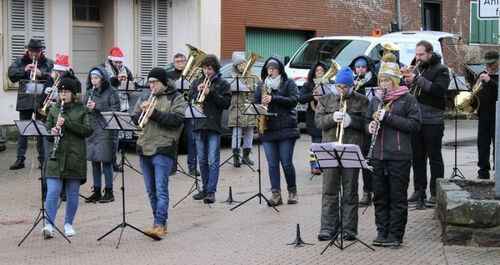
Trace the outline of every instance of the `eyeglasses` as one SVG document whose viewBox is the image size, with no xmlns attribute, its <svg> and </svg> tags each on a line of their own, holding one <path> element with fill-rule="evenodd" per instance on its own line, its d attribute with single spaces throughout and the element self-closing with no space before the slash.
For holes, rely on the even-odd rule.
<svg viewBox="0 0 500 265">
<path fill-rule="evenodd" d="M 178 63 L 177 64 L 181 63 L 185 63 L 187 61 L 185 60 L 181 59 L 183 60 L 174 60 L 174 63 Z"/>
<path fill-rule="evenodd" d="M 59 94 L 68 94 L 72 92 L 68 90 L 59 90 L 59 92 L 58 90 Z"/>
<path fill-rule="evenodd" d="M 151 85 L 155 85 L 159 83 L 161 81 L 157 80 L 151 80 L 147 82 Z"/>
</svg>

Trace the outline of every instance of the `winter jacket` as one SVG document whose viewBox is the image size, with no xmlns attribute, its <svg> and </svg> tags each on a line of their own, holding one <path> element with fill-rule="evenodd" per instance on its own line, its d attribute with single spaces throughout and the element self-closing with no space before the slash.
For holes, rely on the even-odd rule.
<svg viewBox="0 0 500 265">
<path fill-rule="evenodd" d="M 169 71 L 167 73 L 167 78 L 169 78 L 175 81 L 176 80 L 177 80 L 181 77 L 183 70 L 179 70 L 175 68 L 173 69 L 175 70 Z"/>
<path fill-rule="evenodd" d="M 157 102 L 151 115 L 143 129 L 143 133 L 137 141 L 136 151 L 140 155 L 150 156 L 160 154 L 168 156 L 175 159 L 177 149 L 180 135 L 181 134 L 184 122 L 186 103 L 182 95 L 176 91 L 173 87 L 168 87 L 156 95 Z M 135 105 L 134 115 L 133 119 L 137 125 L 142 112 L 141 104 L 149 99 L 151 92 L 149 91 L 143 93 Z"/>
<path fill-rule="evenodd" d="M 362 84 L 360 85 L 356 91 L 357 92 L 361 94 L 366 96 L 366 87 L 378 87 L 377 78 L 378 71 L 377 73 L 373 61 L 370 57 L 364 55 L 360 55 L 353 59 L 349 65 L 349 66 L 355 74 L 355 63 L 358 59 L 362 58 L 366 60 L 367 64 L 367 74 L 366 74 L 362 76 L 356 76 L 355 79 L 357 79 L 361 80 Z"/>
<path fill-rule="evenodd" d="M 416 99 L 411 94 L 407 93 L 392 102 L 386 111 L 378 133 L 374 147 L 373 155 L 373 159 L 382 160 L 408 160 L 412 159 L 411 140 L 410 134 L 419 131 L 421 126 L 420 110 Z M 369 104 L 365 114 L 364 123 L 365 121 L 365 131 L 371 138 L 371 134 L 368 129 L 370 124 L 373 119 L 373 115 L 377 110 L 379 102 L 378 97 L 373 97 Z"/>
<path fill-rule="evenodd" d="M 279 89 L 271 92 L 272 99 L 268 106 L 268 113 L 277 115 L 275 116 L 266 116 L 266 131 L 258 136 L 261 141 L 273 141 L 287 139 L 296 139 L 300 138 L 300 132 L 298 126 L 296 108 L 295 108 L 298 102 L 298 90 L 294 81 L 288 78 L 286 73 L 284 70 L 284 66 L 279 55 L 272 55 L 264 64 L 261 74 L 262 81 L 267 79 L 267 64 L 270 59 L 275 59 L 279 64 L 279 70 L 281 77 L 281 83 Z M 259 104 L 261 103 L 263 82 L 258 85 L 254 98 L 254 103 Z"/>
<path fill-rule="evenodd" d="M 86 179 L 87 171 L 86 173 L 87 164 L 85 159 L 86 155 L 86 151 L 85 138 L 91 135 L 93 131 L 91 124 L 89 110 L 80 102 L 73 102 L 64 104 L 62 116 L 65 120 L 64 124 L 61 128 L 62 135 L 59 141 L 56 154 L 56 160 L 47 159 L 45 175 L 48 178 L 77 179 L 81 180 L 83 185 Z M 47 131 L 51 130 L 57 122 L 61 103 L 57 103 L 49 112 L 47 116 L 46 127 Z M 48 137 L 49 142 L 48 157 L 52 157 L 54 137 Z"/>
<path fill-rule="evenodd" d="M 118 78 L 118 74 L 119 74 L 118 70 L 113 66 L 111 61 L 109 60 L 97 66 L 104 68 L 103 69 L 107 72 L 111 85 L 116 88 L 120 86 L 120 82 Z M 133 76 L 130 70 L 125 66 L 122 66 L 125 70 L 128 80 L 133 81 Z"/>
<path fill-rule="evenodd" d="M 92 101 L 95 102 L 95 108 L 90 111 L 92 122 L 93 134 L 86 139 L 87 145 L 87 160 L 95 162 L 111 162 L 115 161 L 116 153 L 116 146 L 117 136 L 116 131 L 104 129 L 105 122 L 101 112 L 120 111 L 120 105 L 119 96 L 117 90 L 110 84 L 108 76 L 105 70 L 101 67 L 94 67 L 89 73 L 87 84 L 87 89 L 83 101 L 85 105 L 87 103 L 92 90 L 92 84 L 90 80 L 90 72 L 96 69 L 100 71 L 103 75 L 101 86 L 100 88 L 96 88 L 92 96 Z"/>
<path fill-rule="evenodd" d="M 26 89 L 26 82 L 19 82 L 19 92 L 17 96 L 17 101 L 16 110 L 18 111 L 23 110 L 27 110 L 40 109 L 46 96 L 43 92 L 36 95 L 36 108 L 35 105 L 35 98 L 33 94 L 29 94 L 25 93 Z M 9 66 L 8 71 L 8 76 L 11 82 L 15 83 L 21 80 L 29 80 L 31 72 L 25 72 L 25 68 L 27 65 L 32 63 L 32 59 L 28 55 L 27 51 L 23 56 L 18 58 Z M 53 68 L 53 61 L 42 54 L 41 58 L 38 60 L 37 67 L 41 72 L 43 76 L 35 78 L 38 80 L 44 81 L 47 83 L 43 86 L 45 90 L 46 84 L 51 84 L 53 81 L 51 75 Z"/>
<path fill-rule="evenodd" d="M 366 97 L 354 91 L 345 96 L 347 107 L 347 113 L 351 119 L 350 125 L 344 128 L 343 140 L 343 144 L 357 144 L 361 149 L 363 145 L 364 125 L 364 115 L 369 102 Z M 315 116 L 315 123 L 317 127 L 321 129 L 323 133 L 322 142 L 329 142 L 338 141 L 336 134 L 337 124 L 333 119 L 333 113 L 339 110 L 340 96 L 332 93 L 320 97 Z"/>
<path fill-rule="evenodd" d="M 321 130 L 316 127 L 314 120 L 315 113 L 312 109 L 311 104 L 312 100 L 317 106 L 318 102 L 314 98 L 313 93 L 313 89 L 315 86 L 314 80 L 316 67 L 320 64 L 326 72 L 329 68 L 323 62 L 319 61 L 314 63 L 311 68 L 308 74 L 308 80 L 304 84 L 300 90 L 299 88 L 299 95 L 298 102 L 301 104 L 308 104 L 308 106 L 305 115 L 307 133 L 313 137 L 321 137 L 322 133 Z"/>
<path fill-rule="evenodd" d="M 221 121 L 223 109 L 227 109 L 230 107 L 231 99 L 231 91 L 229 83 L 222 78 L 219 73 L 218 73 L 212 76 L 211 85 L 209 89 L 209 94 L 205 96 L 205 99 L 203 103 L 203 113 L 208 117 L 203 119 L 195 119 L 194 131 L 201 130 L 211 130 L 222 134 L 222 126 Z M 189 98 L 195 100 L 199 92 L 198 85 L 202 83 L 206 77 L 202 76 L 194 81 L 190 89 Z"/>
<path fill-rule="evenodd" d="M 495 75 L 489 75 L 490 79 L 488 83 L 482 80 L 482 89 L 477 93 L 477 97 L 474 97 L 472 103 L 471 101 L 471 106 L 477 109 L 478 120 L 481 122 L 495 123 L 496 117 L 496 103 L 498 96 L 498 79 L 499 75 L 497 74 Z"/>
<path fill-rule="evenodd" d="M 254 92 L 239 92 L 233 91 L 232 94 L 231 104 L 229 110 L 230 110 L 229 114 L 228 127 L 237 127 L 235 126 L 244 127 L 252 127 L 257 125 L 257 118 L 253 115 L 243 115 L 246 109 L 245 104 L 252 102 L 254 96 Z M 249 84 L 253 84 L 252 90 L 254 90 L 260 81 L 260 77 L 255 73 L 251 73 L 254 81 L 248 81 Z M 237 77 L 241 78 L 241 74 L 237 72 L 234 66 L 231 73 L 230 72 L 230 77 L 235 78 Z"/>
<path fill-rule="evenodd" d="M 417 70 L 413 71 L 418 75 L 415 76 L 413 84 L 411 86 L 411 91 L 410 93 L 414 95 L 419 103 L 422 124 L 444 124 L 444 115 L 446 104 L 446 94 L 450 81 L 449 71 L 447 67 L 441 63 L 441 57 L 439 54 L 433 53 L 431 59 L 427 62 L 420 64 Z M 415 65 L 415 58 L 411 63 Z"/>
</svg>

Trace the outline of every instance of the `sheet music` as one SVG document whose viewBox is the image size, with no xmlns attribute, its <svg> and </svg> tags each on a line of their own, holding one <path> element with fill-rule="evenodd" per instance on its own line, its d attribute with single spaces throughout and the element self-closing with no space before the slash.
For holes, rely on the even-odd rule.
<svg viewBox="0 0 500 265">
<path fill-rule="evenodd" d="M 333 93 L 333 89 L 336 89 L 334 85 L 329 83 L 324 83 L 326 84 L 320 84 L 317 88 L 317 93 L 319 96 L 324 95 L 330 94 Z"/>
<path fill-rule="evenodd" d="M 365 95 L 370 101 L 373 98 L 377 91 L 378 91 L 379 87 L 365 87 Z"/>
<path fill-rule="evenodd" d="M 56 136 L 51 134 L 46 130 L 45 125 L 42 120 L 34 120 L 36 121 L 28 120 L 16 120 L 15 123 L 17 128 L 21 135 L 26 136 Z"/>
<path fill-rule="evenodd" d="M 127 85 L 127 81 L 121 81 L 119 87 L 116 89 L 119 91 L 131 91 L 136 90 L 136 89 L 135 85 L 133 81 L 128 81 L 128 88 Z"/>
<path fill-rule="evenodd" d="M 229 77 L 225 79 L 230 83 L 231 89 L 231 91 L 235 92 L 239 91 L 240 92 L 254 92 L 253 85 L 254 78 L 239 78 Z M 248 86 L 242 81 L 244 80 L 249 84 Z M 235 81 L 238 80 L 238 82 Z"/>
<path fill-rule="evenodd" d="M 187 80 L 180 78 L 175 81 L 175 87 L 176 89 L 180 89 L 183 88 L 185 90 L 189 90 L 191 85 Z M 180 85 L 182 85 L 181 80 L 183 80 L 183 86 Z"/>
<path fill-rule="evenodd" d="M 135 125 L 132 120 L 132 118 L 128 113 L 124 112 L 101 112 L 102 116 L 104 120 L 103 122 L 105 127 L 104 128 L 104 129 L 111 130 L 126 130 L 131 131 L 136 130 L 140 130 L 140 128 Z M 116 115 L 116 119 L 114 118 Z"/>
<path fill-rule="evenodd" d="M 334 168 L 339 167 L 339 163 L 335 154 L 334 150 L 336 150 L 340 157 L 341 163 L 344 168 L 369 168 L 369 167 L 358 145 L 354 144 L 340 144 L 337 142 L 329 142 L 325 143 L 311 143 L 310 149 L 315 155 L 320 168 Z"/>
<path fill-rule="evenodd" d="M 261 104 L 259 104 L 245 103 L 244 106 L 245 106 L 245 110 L 244 115 L 262 115 L 267 114 L 267 108 Z"/>
<path fill-rule="evenodd" d="M 188 105 L 185 110 L 185 118 L 207 118 L 207 117 L 203 112 L 203 110 L 193 105 Z"/>
</svg>

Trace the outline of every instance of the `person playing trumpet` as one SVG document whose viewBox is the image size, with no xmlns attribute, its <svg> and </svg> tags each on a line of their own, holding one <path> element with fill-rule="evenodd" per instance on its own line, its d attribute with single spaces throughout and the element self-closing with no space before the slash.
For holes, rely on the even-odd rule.
<svg viewBox="0 0 500 265">
<path fill-rule="evenodd" d="M 205 203 L 214 203 L 217 184 L 219 176 L 220 152 L 220 136 L 222 132 L 221 118 L 223 110 L 230 108 L 231 98 L 231 90 L 230 85 L 221 75 L 219 71 L 220 67 L 219 61 L 215 55 L 207 55 L 202 60 L 200 65 L 203 71 L 203 76 L 195 80 L 190 89 L 190 97 L 196 106 L 202 106 L 203 112 L 208 118 L 202 119 L 195 119 L 194 129 L 198 158 L 203 187 L 202 191 L 194 195 L 192 199 L 199 200 L 204 200 Z"/>
<path fill-rule="evenodd" d="M 344 67 L 340 69 L 335 78 L 335 88 L 332 93 L 322 96 L 319 100 L 318 106 L 315 115 L 315 123 L 318 128 L 322 130 L 322 142 L 330 142 L 342 140 L 342 144 L 355 144 L 362 148 L 363 144 L 363 116 L 369 101 L 365 96 L 353 91 L 354 82 L 352 70 L 348 67 Z M 318 237 L 320 241 L 332 239 L 339 229 L 339 195 L 341 184 L 343 192 L 343 219 L 344 235 L 341 235 L 347 240 L 354 240 L 357 234 L 358 216 L 358 181 L 359 169 L 335 168 L 333 169 L 325 169 L 323 176 L 322 197 L 321 228 Z M 343 135 L 335 135 L 338 128 L 344 131 Z M 340 109 L 342 104 L 346 109 L 345 115 Z M 343 126 L 343 129 L 338 126 Z"/>
<path fill-rule="evenodd" d="M 169 201 L 169 190 L 168 188 L 170 172 L 174 162 L 184 121 L 185 101 L 181 93 L 177 92 L 172 81 L 167 78 L 167 74 L 163 68 L 157 67 L 152 69 L 148 75 L 148 81 L 152 92 L 145 92 L 137 102 L 135 106 L 133 119 L 136 124 L 142 124 L 143 134 L 138 137 L 136 150 L 140 158 L 139 163 L 143 174 L 145 186 L 153 213 L 154 219 L 153 226 L 145 230 L 145 233 L 157 240 L 161 240 L 164 236 L 167 230 L 167 225 Z"/>
</svg>

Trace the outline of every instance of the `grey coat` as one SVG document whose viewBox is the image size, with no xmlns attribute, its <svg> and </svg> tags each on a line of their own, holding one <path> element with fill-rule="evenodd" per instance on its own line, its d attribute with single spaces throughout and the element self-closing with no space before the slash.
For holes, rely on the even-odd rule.
<svg viewBox="0 0 500 265">
<path fill-rule="evenodd" d="M 245 115 L 243 114 L 246 109 L 245 103 L 251 103 L 254 96 L 254 92 L 237 92 L 233 91 L 232 94 L 230 110 L 229 114 L 228 127 L 234 127 L 238 126 L 241 127 L 250 127 L 257 126 L 257 118 L 253 115 Z M 254 87 L 251 89 L 255 89 L 260 80 L 258 74 L 252 73 Z M 230 75 L 230 77 L 234 78 L 237 76 L 241 78 L 241 74 L 237 73 L 233 65 L 233 70 Z M 236 120 L 238 117 L 238 121 Z"/>
<path fill-rule="evenodd" d="M 104 129 L 105 123 L 101 112 L 118 111 L 120 110 L 120 104 L 119 95 L 116 89 L 110 85 L 108 75 L 102 67 L 94 67 L 89 73 L 86 92 L 83 101 L 85 105 L 87 103 L 92 90 L 92 84 L 90 81 L 90 72 L 96 69 L 100 71 L 103 76 L 102 83 L 100 88 L 96 88 L 92 96 L 92 101 L 95 102 L 95 108 L 90 113 L 92 122 L 93 134 L 86 139 L 86 159 L 95 162 L 105 162 L 109 163 L 115 161 L 116 153 L 116 147 L 117 135 L 116 131 Z"/>
</svg>

